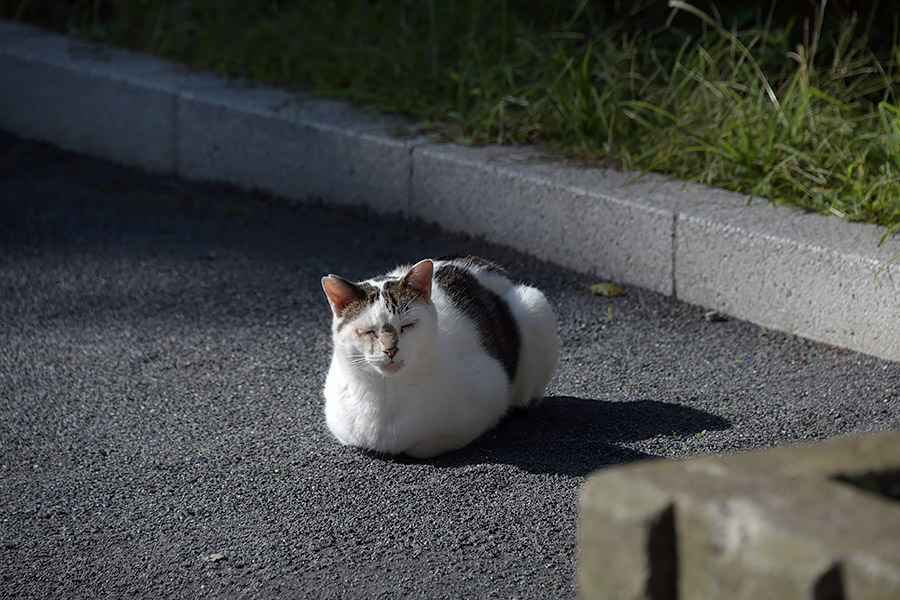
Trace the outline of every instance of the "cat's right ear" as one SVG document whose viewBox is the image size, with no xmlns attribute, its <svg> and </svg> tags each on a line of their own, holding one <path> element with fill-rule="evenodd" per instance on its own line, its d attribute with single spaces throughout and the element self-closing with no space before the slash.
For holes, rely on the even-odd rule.
<svg viewBox="0 0 900 600">
<path fill-rule="evenodd" d="M 365 297 L 363 290 L 354 284 L 338 276 L 332 274 L 322 278 L 321 283 L 330 304 L 333 312 L 336 317 L 341 317 L 345 308 L 350 304 Z"/>
<path fill-rule="evenodd" d="M 433 271 L 434 266 L 432 260 L 426 259 L 414 265 L 402 280 L 404 284 L 420 298 L 426 302 L 430 302 L 431 294 Z"/>
</svg>

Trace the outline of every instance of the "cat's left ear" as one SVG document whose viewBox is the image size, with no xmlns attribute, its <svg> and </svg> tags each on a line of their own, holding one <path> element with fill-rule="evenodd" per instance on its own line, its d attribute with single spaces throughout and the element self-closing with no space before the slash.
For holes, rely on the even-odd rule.
<svg viewBox="0 0 900 600">
<path fill-rule="evenodd" d="M 434 266 L 431 260 L 427 259 L 419 262 L 410 269 L 403 279 L 403 283 L 420 298 L 426 302 L 430 302 L 431 297 L 432 279 Z"/>
</svg>

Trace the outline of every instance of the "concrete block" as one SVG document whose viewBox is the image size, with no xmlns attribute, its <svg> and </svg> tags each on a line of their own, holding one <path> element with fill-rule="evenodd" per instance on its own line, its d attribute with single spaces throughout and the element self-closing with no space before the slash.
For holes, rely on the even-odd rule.
<svg viewBox="0 0 900 600">
<path fill-rule="evenodd" d="M 681 497 L 676 512 L 678 571 L 678 592 L 685 597 L 703 599 L 726 598 L 745 600 L 760 598 L 819 598 L 826 589 L 840 589 L 840 581 L 834 581 L 838 572 L 836 556 L 818 540 L 809 538 L 791 528 L 783 529 L 768 518 L 764 509 L 735 490 L 731 494 L 718 489 L 711 499 L 699 496 L 710 487 L 701 478 L 692 494 Z M 777 484 L 760 477 L 755 493 L 780 495 L 780 490 L 770 489 Z"/>
<path fill-rule="evenodd" d="M 684 301 L 708 307 L 764 326 L 896 361 L 900 359 L 900 263 L 891 264 L 876 278 L 879 268 L 900 252 L 900 239 L 891 238 L 880 248 L 876 246 L 884 229 L 864 224 L 849 224 L 834 218 L 761 203 L 748 207 L 742 202 L 727 203 L 731 195 L 716 191 L 718 202 L 684 210 L 679 214 L 676 227 L 675 271 L 676 295 Z"/>
<path fill-rule="evenodd" d="M 175 89 L 173 85 L 179 76 L 173 66 L 163 61 L 134 53 L 81 42 L 32 28 L 4 23 L 0 38 L 0 127 L 27 138 L 50 142 L 64 148 L 158 171 L 172 171 L 174 141 L 172 123 Z"/>
<path fill-rule="evenodd" d="M 447 144 L 416 148 L 413 154 L 412 214 L 452 230 L 474 234 L 583 272 L 644 287 L 668 294 L 672 293 L 672 244 L 674 213 L 654 203 L 642 202 L 639 196 L 621 193 L 629 175 L 605 169 L 577 169 L 559 161 L 553 162 L 532 149 L 490 148 L 471 148 Z"/>
<path fill-rule="evenodd" d="M 582 493 L 579 520 L 579 562 L 578 585 L 582 598 L 612 598 L 608 592 L 614 590 L 616 600 L 654 600 L 674 597 L 677 570 L 673 512 L 673 498 L 662 489 L 652 486 L 619 485 L 613 472 L 603 486 L 587 486 Z"/>
<path fill-rule="evenodd" d="M 366 205 L 379 212 L 409 212 L 410 149 L 422 139 L 390 135 L 408 126 L 400 118 L 370 114 L 346 102 L 319 100 L 280 89 L 238 81 L 226 82 L 208 73 L 188 73 L 186 68 L 149 56 L 72 39 L 17 24 L 1 22 L 0 45 L 0 127 L 26 137 L 51 142 L 61 147 L 152 170 L 177 173 L 189 179 L 227 182 L 303 201 L 312 199 L 351 205 Z"/>
<path fill-rule="evenodd" d="M 303 201 L 323 201 L 346 205 L 368 206 L 379 212 L 408 213 L 411 150 L 417 139 L 392 137 L 387 133 L 395 122 L 389 118 L 373 116 L 342 102 L 326 102 L 264 86 L 216 82 L 202 88 L 197 87 L 180 94 L 176 122 L 180 176 L 197 180 L 225 181 L 244 188 L 265 190 L 283 197 Z"/>
<path fill-rule="evenodd" d="M 656 461 L 608 469 L 592 476 L 581 493 L 579 513 L 579 591 L 581 598 L 747 598 L 813 599 L 836 598 L 851 600 L 900 597 L 900 503 L 896 498 L 900 483 L 900 432 L 841 439 L 809 446 L 786 447 L 719 458 L 705 457 L 682 461 Z M 668 509 L 673 516 L 673 525 L 667 529 L 674 551 L 652 553 L 645 541 L 650 530 L 659 530 L 660 516 Z M 674 563 L 674 574 L 663 580 L 669 583 L 652 589 L 647 586 L 648 572 L 671 572 Z M 882 483 L 894 496 L 869 489 L 871 481 Z M 626 560 L 612 558 L 622 545 Z M 643 558 L 635 555 L 645 548 Z"/>
<path fill-rule="evenodd" d="M 875 600 L 897 600 L 900 587 L 900 570 L 870 556 L 852 556 L 842 567 L 842 576 L 847 598 L 852 599 Z"/>
</svg>

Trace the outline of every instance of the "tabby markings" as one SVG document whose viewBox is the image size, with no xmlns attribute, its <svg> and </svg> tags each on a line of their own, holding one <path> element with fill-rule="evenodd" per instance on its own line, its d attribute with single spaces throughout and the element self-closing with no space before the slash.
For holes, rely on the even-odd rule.
<svg viewBox="0 0 900 600">
<path fill-rule="evenodd" d="M 337 325 L 337 331 L 340 331 L 344 325 L 352 321 L 364 310 L 378 299 L 380 292 L 378 288 L 368 283 L 364 283 L 354 284 L 348 281 L 356 290 L 356 299 L 349 303 L 343 310 L 341 314 L 341 318 Z"/>
<path fill-rule="evenodd" d="M 473 321 L 481 334 L 482 344 L 486 351 L 500 362 L 510 382 L 514 381 L 517 370 L 520 345 L 520 335 L 519 330 L 506 302 L 496 294 L 480 284 L 476 278 L 464 268 L 446 265 L 439 268 L 434 275 L 434 280 L 463 312 Z"/>
</svg>

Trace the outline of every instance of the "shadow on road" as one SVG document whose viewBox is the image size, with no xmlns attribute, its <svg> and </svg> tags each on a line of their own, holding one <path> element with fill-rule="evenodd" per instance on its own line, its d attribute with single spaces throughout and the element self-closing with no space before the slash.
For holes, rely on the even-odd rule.
<svg viewBox="0 0 900 600">
<path fill-rule="evenodd" d="M 697 434 L 705 430 L 721 430 L 731 427 L 727 420 L 711 413 L 686 406 L 655 401 L 641 401 L 619 402 L 559 396 L 546 398 L 537 408 L 514 410 L 502 423 L 465 448 L 431 460 L 431 464 L 441 467 L 457 467 L 468 464 L 512 464 L 527 472 L 576 476 L 584 476 L 602 467 L 645 459 L 653 456 L 620 445 L 660 436 Z"/>
</svg>

